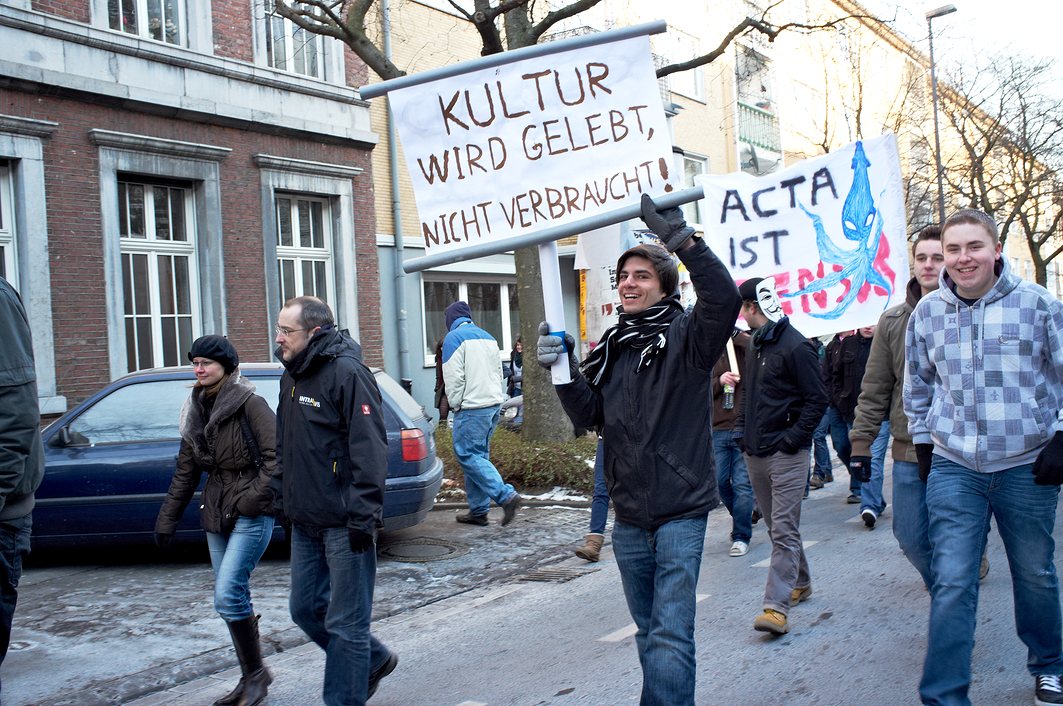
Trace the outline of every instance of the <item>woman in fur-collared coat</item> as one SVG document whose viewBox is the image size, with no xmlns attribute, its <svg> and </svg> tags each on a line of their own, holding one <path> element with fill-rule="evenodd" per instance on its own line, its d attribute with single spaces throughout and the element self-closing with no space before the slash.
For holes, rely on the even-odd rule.
<svg viewBox="0 0 1063 706">
<path fill-rule="evenodd" d="M 263 701 L 272 678 L 262 661 L 257 621 L 250 598 L 249 578 L 269 543 L 274 528 L 273 497 L 270 482 L 277 470 L 275 457 L 276 417 L 264 399 L 254 393 L 254 385 L 238 373 L 238 355 L 229 341 L 220 335 L 208 335 L 195 340 L 188 354 L 197 381 L 181 412 L 180 429 L 182 438 L 175 473 L 156 522 L 155 538 L 160 547 L 171 543 L 182 514 L 196 492 L 203 471 L 209 474 L 203 492 L 201 523 L 206 533 L 215 580 L 214 607 L 226 622 L 240 663 L 242 676 L 235 690 L 213 703 L 249 706 Z"/>
</svg>

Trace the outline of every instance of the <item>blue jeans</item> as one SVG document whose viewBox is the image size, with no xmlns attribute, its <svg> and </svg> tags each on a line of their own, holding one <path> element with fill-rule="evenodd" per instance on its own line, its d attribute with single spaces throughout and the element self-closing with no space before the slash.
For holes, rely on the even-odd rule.
<svg viewBox="0 0 1063 706">
<path fill-rule="evenodd" d="M 886 509 L 886 503 L 883 497 L 884 467 L 890 436 L 890 424 L 888 420 L 881 423 L 880 430 L 870 447 L 871 457 L 871 476 L 869 481 L 860 485 L 861 503 L 861 511 L 871 508 L 878 516 Z"/>
<path fill-rule="evenodd" d="M 589 533 L 604 534 L 608 516 L 609 498 L 608 491 L 604 477 L 604 458 L 603 441 L 599 436 L 594 467 L 594 484 L 589 529 Z"/>
<path fill-rule="evenodd" d="M 226 622 L 234 622 L 251 617 L 253 613 L 249 584 L 250 576 L 269 544 L 275 524 L 274 518 L 266 514 L 256 517 L 238 517 L 233 530 L 227 535 L 207 532 L 208 547 L 215 579 L 214 608 Z"/>
<path fill-rule="evenodd" d="M 0 663 L 2 663 L 7 653 L 10 641 L 13 619 L 18 597 L 18 586 L 22 572 L 24 557 L 30 553 L 32 518 L 30 514 L 26 516 L 0 522 Z"/>
<path fill-rule="evenodd" d="M 734 441 L 733 430 L 722 430 L 713 433 L 712 437 L 719 493 L 725 506 L 732 517 L 731 541 L 750 542 L 752 529 L 753 492 L 745 462 L 741 451 Z"/>
<path fill-rule="evenodd" d="M 933 580 L 927 655 L 919 691 L 925 705 L 967 705 L 979 588 L 979 564 L 985 548 L 991 515 L 995 517 L 1007 556 L 1012 577 L 1016 633 L 1028 648 L 1027 667 L 1031 674 L 1063 674 L 1059 585 L 1054 563 L 1053 529 L 1060 487 L 1035 485 L 1030 464 L 992 473 L 978 473 L 935 455 L 926 490 Z"/>
<path fill-rule="evenodd" d="M 813 445 L 814 475 L 819 478 L 824 479 L 833 476 L 832 467 L 827 440 L 830 419 L 825 411 L 821 420 L 813 434 Z"/>
<path fill-rule="evenodd" d="M 376 552 L 371 550 L 356 554 L 350 550 L 347 527 L 324 528 L 293 525 L 291 551 L 291 590 L 289 606 L 292 619 L 326 654 L 323 695 L 325 706 L 361 706 L 366 702 L 369 675 L 383 664 L 390 654 L 387 648 L 374 637 L 369 631 L 376 569 Z"/>
<path fill-rule="evenodd" d="M 833 406 L 828 406 L 827 410 L 829 435 L 837 457 L 848 470 L 851 457 L 851 445 L 849 439 L 849 433 L 852 427 L 843 418 L 838 409 Z M 850 475 L 850 482 L 849 486 L 851 494 L 860 495 L 860 482 Z"/>
<path fill-rule="evenodd" d="M 511 497 L 516 492 L 512 486 L 504 482 L 490 459 L 490 441 L 499 419 L 499 406 L 477 409 L 462 409 L 453 414 L 452 438 L 454 451 L 464 475 L 468 506 L 471 515 L 486 515 L 490 508 L 491 499 L 500 505 Z"/>
<path fill-rule="evenodd" d="M 893 532 L 902 551 L 921 576 L 928 590 L 932 587 L 931 568 L 931 550 L 928 532 L 929 523 L 926 502 L 926 484 L 918 476 L 918 464 L 894 459 L 892 477 L 893 483 Z"/>
<path fill-rule="evenodd" d="M 613 550 L 621 576 L 627 605 L 637 627 L 636 641 L 643 677 L 640 706 L 694 705 L 696 671 L 694 634 L 696 606 L 696 592 L 707 521 L 706 517 L 669 521 L 652 532 L 615 520 L 612 537 Z"/>
</svg>

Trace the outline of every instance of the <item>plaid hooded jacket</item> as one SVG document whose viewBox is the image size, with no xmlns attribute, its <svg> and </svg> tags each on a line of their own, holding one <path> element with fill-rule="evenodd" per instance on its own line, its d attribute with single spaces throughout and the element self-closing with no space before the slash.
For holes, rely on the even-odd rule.
<svg viewBox="0 0 1063 706">
<path fill-rule="evenodd" d="M 992 473 L 1032 462 L 1056 431 L 1063 429 L 1063 305 L 1040 286 L 1013 276 L 1005 258 L 999 259 L 999 278 L 988 293 L 970 306 L 956 296 L 947 271 L 942 269 L 940 288 L 922 298 L 911 315 L 906 334 L 907 375 L 903 390 L 904 406 L 914 444 L 934 443 L 935 453 L 974 471 Z"/>
</svg>

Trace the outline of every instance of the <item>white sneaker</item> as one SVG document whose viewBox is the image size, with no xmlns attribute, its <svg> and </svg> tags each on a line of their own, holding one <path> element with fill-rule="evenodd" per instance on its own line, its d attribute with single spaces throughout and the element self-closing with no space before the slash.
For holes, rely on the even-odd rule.
<svg viewBox="0 0 1063 706">
<path fill-rule="evenodd" d="M 740 540 L 733 541 L 733 543 L 728 554 L 732 557 L 740 557 L 746 555 L 748 552 L 749 547 L 748 543 Z"/>
</svg>

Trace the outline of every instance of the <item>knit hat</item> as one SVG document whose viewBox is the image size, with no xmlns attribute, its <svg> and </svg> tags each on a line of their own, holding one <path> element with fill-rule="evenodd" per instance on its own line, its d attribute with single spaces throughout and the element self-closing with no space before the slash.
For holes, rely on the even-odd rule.
<svg viewBox="0 0 1063 706">
<path fill-rule="evenodd" d="M 239 358 L 237 352 L 231 343 L 223 335 L 204 335 L 194 341 L 187 355 L 190 362 L 197 358 L 206 358 L 220 363 L 227 373 L 231 373 L 239 366 Z"/>
<path fill-rule="evenodd" d="M 472 316 L 471 310 L 468 304 L 464 301 L 459 300 L 448 306 L 445 311 L 445 324 L 448 331 L 449 331 L 454 322 L 459 318 L 465 317 L 471 320 Z"/>
</svg>

